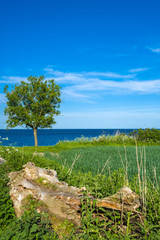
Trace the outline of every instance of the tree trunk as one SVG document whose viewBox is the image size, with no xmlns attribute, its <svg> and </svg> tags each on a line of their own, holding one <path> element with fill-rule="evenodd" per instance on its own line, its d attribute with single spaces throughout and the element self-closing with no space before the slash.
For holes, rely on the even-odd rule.
<svg viewBox="0 0 160 240">
<path fill-rule="evenodd" d="M 33 129 L 34 133 L 35 146 L 38 146 L 37 131 L 37 129 L 35 128 Z"/>
</svg>

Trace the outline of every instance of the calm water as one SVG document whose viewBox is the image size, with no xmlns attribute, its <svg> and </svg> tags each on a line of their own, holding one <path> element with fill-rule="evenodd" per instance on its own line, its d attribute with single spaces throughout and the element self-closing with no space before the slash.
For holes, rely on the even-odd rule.
<svg viewBox="0 0 160 240">
<path fill-rule="evenodd" d="M 118 130 L 122 133 L 126 133 L 126 134 L 134 130 L 132 129 L 38 129 L 38 145 L 41 146 L 45 146 L 54 145 L 61 140 L 74 140 L 75 138 L 79 138 L 83 136 L 86 137 L 96 137 L 103 134 L 110 135 L 115 135 Z M 34 142 L 33 131 L 32 129 L 14 129 L 10 130 L 0 129 L 0 134 L 1 138 L 6 138 L 7 136 L 8 140 L 7 141 L 3 141 L 3 145 L 7 146 L 11 145 L 12 146 L 34 146 Z"/>
</svg>

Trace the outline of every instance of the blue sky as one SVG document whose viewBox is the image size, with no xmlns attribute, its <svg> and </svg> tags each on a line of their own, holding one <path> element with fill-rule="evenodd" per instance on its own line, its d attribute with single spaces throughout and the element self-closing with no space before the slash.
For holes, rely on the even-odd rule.
<svg viewBox="0 0 160 240">
<path fill-rule="evenodd" d="M 22 80 L 26 80 L 28 76 L 32 75 L 36 76 L 45 75 L 46 78 L 54 78 L 57 84 L 62 87 L 62 92 L 61 115 L 56 118 L 57 123 L 53 128 L 143 128 L 150 127 L 160 128 L 160 17 L 159 13 L 160 5 L 160 1 L 152 0 L 69 0 L 13 0 L 6 0 L 1 2 L 0 17 L 1 26 L 0 51 L 0 128 L 6 128 L 6 118 L 3 113 L 5 106 L 5 95 L 3 91 L 4 86 L 7 84 L 11 87 Z"/>
</svg>

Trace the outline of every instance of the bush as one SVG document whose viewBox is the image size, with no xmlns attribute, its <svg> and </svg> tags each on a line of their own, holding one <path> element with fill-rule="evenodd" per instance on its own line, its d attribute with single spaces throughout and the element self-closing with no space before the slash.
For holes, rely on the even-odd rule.
<svg viewBox="0 0 160 240">
<path fill-rule="evenodd" d="M 144 142 L 150 144 L 151 144 L 155 143 L 160 144 L 160 130 L 158 129 L 153 129 L 155 128 L 149 129 L 151 128 L 147 128 L 145 129 L 139 129 L 134 131 L 129 134 L 130 136 L 134 136 L 137 140 L 139 142 Z"/>
</svg>

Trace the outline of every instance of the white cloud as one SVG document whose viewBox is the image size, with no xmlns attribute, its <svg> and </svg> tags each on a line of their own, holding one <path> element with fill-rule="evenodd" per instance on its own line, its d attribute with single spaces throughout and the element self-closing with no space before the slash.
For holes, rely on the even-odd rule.
<svg viewBox="0 0 160 240">
<path fill-rule="evenodd" d="M 79 103 L 80 100 L 82 102 L 94 104 L 96 102 L 90 99 L 92 98 L 91 94 L 85 94 L 87 93 L 81 94 L 83 93 L 78 92 L 73 89 L 69 87 L 64 88 L 66 89 L 61 90 L 62 96 L 62 98 L 66 101 L 71 100 L 73 102 L 74 99 L 77 99 Z"/>
<path fill-rule="evenodd" d="M 126 81 L 112 81 L 95 79 L 94 81 L 90 82 L 90 81 L 85 83 L 72 86 L 69 88 L 72 88 L 72 90 L 85 91 L 107 91 L 111 92 L 118 91 L 122 93 L 126 93 L 126 92 L 130 93 L 134 92 L 135 93 L 159 93 L 160 91 L 160 79 L 156 80 L 146 81 L 130 81 L 132 80 Z"/>
<path fill-rule="evenodd" d="M 22 81 L 27 81 L 27 78 L 26 77 L 12 76 L 2 76 L 1 79 L 3 80 L 0 80 L 0 83 L 4 83 L 11 84 L 20 83 Z"/>
<path fill-rule="evenodd" d="M 54 70 L 48 66 L 47 67 L 47 68 L 42 69 L 49 74 L 51 74 L 51 76 L 54 72 Z"/>
<path fill-rule="evenodd" d="M 156 49 L 152 48 L 148 48 L 153 52 L 160 53 L 160 48 L 154 48 Z"/>
<path fill-rule="evenodd" d="M 110 72 L 82 72 L 78 73 L 68 72 L 64 72 L 56 71 L 51 68 L 46 68 L 44 69 L 48 74 L 51 73 L 55 80 L 59 84 L 64 84 L 62 93 L 66 96 L 71 96 L 69 97 L 84 99 L 88 99 L 92 100 L 93 93 L 103 94 L 133 94 L 131 93 L 145 94 L 160 93 L 160 79 L 152 80 L 147 80 L 143 81 L 135 79 L 136 74 L 132 74 L 124 75 L 116 73 Z M 136 73 L 148 70 L 148 68 L 139 68 L 135 69 L 128 70 L 132 73 Z"/>
<path fill-rule="evenodd" d="M 87 98 L 87 95 L 79 93 L 74 92 L 73 90 L 69 88 L 65 88 L 65 89 L 61 91 L 63 95 L 66 95 L 72 97 L 70 98 L 74 97 L 83 98 Z"/>
<path fill-rule="evenodd" d="M 111 72 L 89 72 L 87 73 L 86 74 L 86 75 L 93 76 L 100 76 L 112 78 L 116 78 L 117 80 L 117 78 L 122 79 L 126 79 L 133 78 L 137 75 L 133 74 L 127 75 L 123 75 Z"/>
<path fill-rule="evenodd" d="M 150 68 L 138 68 L 136 69 L 130 69 L 129 71 L 130 73 L 134 73 L 146 71 Z"/>
<path fill-rule="evenodd" d="M 125 75 L 120 74 L 111 72 L 83 72 L 77 73 L 56 71 L 49 67 L 44 70 L 51 74 L 46 77 L 50 78 L 53 77 L 57 83 L 62 86 L 62 98 L 66 100 L 67 98 L 71 101 L 77 100 L 90 103 L 95 103 L 95 99 L 100 98 L 108 94 L 118 95 L 127 94 L 160 94 L 160 79 L 152 80 L 146 80 L 142 81 L 140 80 L 134 79 L 135 74 L 131 74 Z M 28 79 L 24 77 L 12 76 L 2 76 L 0 82 L 11 84 L 15 83 L 19 83 L 21 80 L 25 81 Z M 140 68 L 136 69 L 131 69 L 130 72 L 138 72 L 147 70 L 147 68 Z"/>
<path fill-rule="evenodd" d="M 53 77 L 56 81 L 56 82 L 61 83 L 69 83 L 82 82 L 80 81 L 85 80 L 84 75 L 85 74 L 77 73 L 72 73 L 68 72 L 68 73 L 57 71 L 54 70 L 50 68 L 45 68 L 44 71 L 47 72 L 47 75 L 52 75 L 48 77 L 48 79 Z"/>
<path fill-rule="evenodd" d="M 65 72 L 55 71 L 54 69 L 50 68 L 44 68 L 43 70 L 48 74 L 52 75 L 57 81 L 62 82 L 67 81 L 67 80 L 71 82 L 72 81 L 79 81 L 90 77 L 103 77 L 115 79 L 132 79 L 137 75 L 135 74 L 130 74 L 124 75 L 112 72 L 83 72 L 79 73 L 69 72 Z"/>
</svg>

